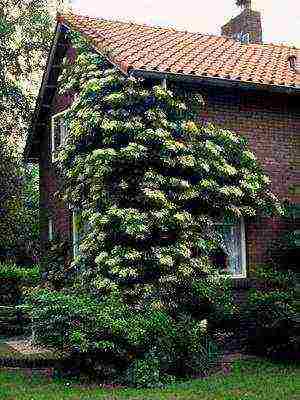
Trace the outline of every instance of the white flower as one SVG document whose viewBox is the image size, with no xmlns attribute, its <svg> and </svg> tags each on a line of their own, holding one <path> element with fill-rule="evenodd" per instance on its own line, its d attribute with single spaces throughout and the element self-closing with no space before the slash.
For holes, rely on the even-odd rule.
<svg viewBox="0 0 300 400">
<path fill-rule="evenodd" d="M 202 332 L 206 332 L 207 330 L 207 319 L 203 319 L 205 320 L 201 320 L 199 324 L 200 325 L 200 329 Z"/>
</svg>

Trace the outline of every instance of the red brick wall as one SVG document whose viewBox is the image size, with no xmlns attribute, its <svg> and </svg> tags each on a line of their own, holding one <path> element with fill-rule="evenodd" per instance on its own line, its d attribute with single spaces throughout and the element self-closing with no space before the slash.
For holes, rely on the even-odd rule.
<svg viewBox="0 0 300 400">
<path fill-rule="evenodd" d="M 287 199 L 295 203 L 300 203 L 299 187 L 300 183 L 300 177 L 296 170 L 297 150 L 296 142 L 300 140 L 300 112 L 296 113 L 296 101 L 285 95 L 254 92 L 247 92 L 243 93 L 230 91 L 226 89 L 217 89 L 203 90 L 206 94 L 206 109 L 200 114 L 203 121 L 211 122 L 238 133 L 246 137 L 252 150 L 255 154 L 272 180 L 271 189 L 282 200 Z M 285 220 L 277 218 L 269 218 L 257 217 L 247 224 L 246 236 L 247 242 L 247 262 L 250 272 L 258 264 L 264 261 L 266 252 L 271 240 L 290 228 Z"/>
<path fill-rule="evenodd" d="M 41 237 L 42 243 L 48 240 L 48 219 L 52 217 L 54 228 L 54 232 L 67 239 L 71 239 L 71 213 L 67 206 L 62 203 L 55 195 L 59 188 L 59 184 L 60 180 L 59 175 L 59 171 L 55 170 L 55 165 L 52 164 L 50 151 L 51 135 L 51 122 L 49 118 L 49 125 L 47 129 L 47 133 L 42 137 L 41 144 L 40 180 L 41 206 Z M 65 110 L 72 104 L 74 96 L 71 94 L 62 96 L 56 95 L 52 104 L 50 116 Z M 74 62 L 75 51 L 73 47 L 67 50 L 67 56 L 70 62 Z"/>
</svg>

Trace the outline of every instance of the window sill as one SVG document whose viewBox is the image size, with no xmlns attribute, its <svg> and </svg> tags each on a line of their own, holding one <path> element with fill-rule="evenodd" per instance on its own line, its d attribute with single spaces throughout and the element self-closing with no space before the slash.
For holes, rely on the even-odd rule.
<svg viewBox="0 0 300 400">
<path fill-rule="evenodd" d="M 235 289 L 249 289 L 251 286 L 252 288 L 252 283 L 251 279 L 248 278 L 244 276 L 233 276 L 232 279 L 232 287 Z"/>
</svg>

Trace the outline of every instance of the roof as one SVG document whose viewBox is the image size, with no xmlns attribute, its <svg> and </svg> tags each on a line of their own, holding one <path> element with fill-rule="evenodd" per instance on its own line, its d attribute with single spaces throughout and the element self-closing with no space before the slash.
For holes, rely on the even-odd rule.
<svg viewBox="0 0 300 400">
<path fill-rule="evenodd" d="M 110 60 L 126 72 L 130 70 L 144 70 L 150 72 L 181 74 L 188 76 L 219 79 L 276 87 L 291 88 L 300 88 L 300 75 L 290 66 L 289 57 L 297 56 L 297 49 L 285 45 L 263 44 L 243 44 L 227 37 L 210 35 L 177 30 L 172 28 L 157 27 L 128 22 L 113 21 L 68 13 L 60 18 L 63 24 L 79 32 L 90 41 L 97 50 L 106 52 Z"/>
</svg>

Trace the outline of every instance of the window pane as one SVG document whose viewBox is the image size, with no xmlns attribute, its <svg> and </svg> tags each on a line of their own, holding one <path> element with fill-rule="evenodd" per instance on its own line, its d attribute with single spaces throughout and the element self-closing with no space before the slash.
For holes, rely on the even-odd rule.
<svg viewBox="0 0 300 400">
<path fill-rule="evenodd" d="M 237 224 L 232 225 L 228 224 L 218 225 L 217 229 L 221 233 L 222 237 L 221 247 L 226 255 L 226 270 L 233 276 L 242 274 L 242 248 L 241 225 Z"/>
<path fill-rule="evenodd" d="M 60 144 L 63 145 L 65 141 L 67 134 L 67 129 L 65 121 L 62 118 L 60 121 Z"/>
</svg>

